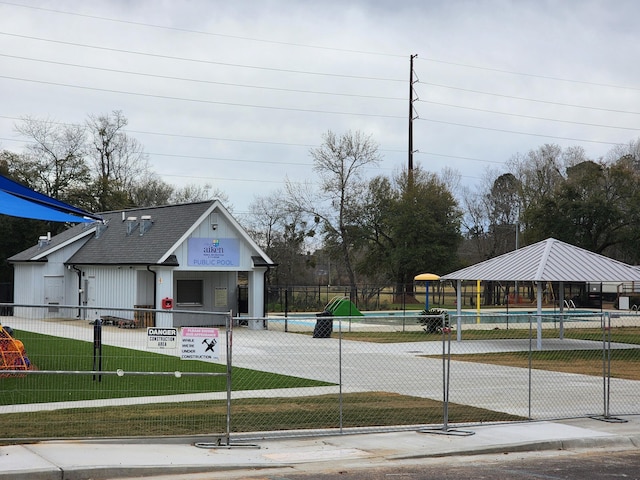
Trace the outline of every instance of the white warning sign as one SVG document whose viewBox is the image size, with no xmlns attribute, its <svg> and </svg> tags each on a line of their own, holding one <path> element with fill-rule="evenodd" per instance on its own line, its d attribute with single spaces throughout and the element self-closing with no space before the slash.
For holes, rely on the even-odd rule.
<svg viewBox="0 0 640 480">
<path fill-rule="evenodd" d="M 182 339 L 181 340 L 181 359 L 186 360 L 197 360 L 213 362 L 220 359 L 220 353 L 219 330 L 214 328 L 188 327 L 183 327 L 181 330 Z"/>
<path fill-rule="evenodd" d="M 177 340 L 178 336 L 176 328 L 169 328 L 147 327 L 147 347 L 151 349 L 173 349 L 177 348 Z"/>
</svg>

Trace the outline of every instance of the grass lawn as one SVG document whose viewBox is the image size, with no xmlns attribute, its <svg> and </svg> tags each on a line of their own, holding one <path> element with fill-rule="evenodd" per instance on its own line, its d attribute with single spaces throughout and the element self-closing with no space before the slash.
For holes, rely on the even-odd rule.
<svg viewBox="0 0 640 480">
<path fill-rule="evenodd" d="M 96 437 L 223 434 L 226 430 L 226 403 L 217 401 L 146 405 L 142 406 L 112 407 L 62 410 L 24 414 L 6 414 L 2 416 L 3 424 L 1 438 L 43 438 Z M 306 429 L 339 428 L 338 398 L 335 394 L 311 397 L 233 400 L 231 432 L 249 432 Z M 343 427 L 443 424 L 443 405 L 437 401 L 388 393 L 373 392 L 343 395 Z M 471 423 L 525 420 L 516 416 L 453 403 L 448 406 L 449 421 L 453 423 Z"/>
<path fill-rule="evenodd" d="M 196 376 L 183 376 L 179 379 L 172 376 L 102 375 L 100 381 L 91 375 L 54 374 L 50 375 L 29 374 L 21 377 L 1 377 L 0 405 L 68 401 L 209 392 L 226 391 L 226 377 Z M 94 371 L 93 343 L 55 337 L 18 330 L 15 335 L 24 343 L 28 357 L 38 370 L 75 371 Z M 102 371 L 118 370 L 148 372 L 226 372 L 226 365 L 197 361 L 185 361 L 177 357 L 110 346 L 102 346 Z M 251 390 L 304 387 L 330 385 L 324 382 L 233 367 L 232 374 L 232 390 Z"/>
<path fill-rule="evenodd" d="M 423 331 L 387 332 L 346 332 L 342 331 L 342 339 L 349 340 L 384 343 L 431 341 L 442 341 L 442 334 L 429 334 Z M 463 341 L 470 340 L 522 339 L 530 338 L 529 328 L 494 329 L 490 330 L 475 330 L 469 327 L 462 330 Z M 611 342 L 619 343 L 640 344 L 640 327 L 617 327 L 610 330 Z M 602 342 L 603 336 L 602 330 L 593 328 L 575 328 L 565 329 L 565 338 L 599 341 Z M 558 338 L 559 329 L 546 328 L 542 330 L 542 338 Z M 456 341 L 456 333 L 454 329 L 451 334 L 451 340 Z M 532 333 L 534 340 L 536 337 L 535 325 Z M 338 334 L 334 330 L 333 337 L 337 338 Z"/>
<path fill-rule="evenodd" d="M 531 352 L 531 360 L 532 368 L 536 369 L 597 376 L 603 376 L 603 364 L 602 351 L 594 350 L 573 350 L 571 351 L 557 351 Z M 529 368 L 529 352 L 505 352 L 501 353 L 479 354 L 461 354 L 451 355 L 451 360 L 525 368 Z M 611 377 L 632 380 L 640 380 L 640 349 L 611 350 Z"/>
</svg>

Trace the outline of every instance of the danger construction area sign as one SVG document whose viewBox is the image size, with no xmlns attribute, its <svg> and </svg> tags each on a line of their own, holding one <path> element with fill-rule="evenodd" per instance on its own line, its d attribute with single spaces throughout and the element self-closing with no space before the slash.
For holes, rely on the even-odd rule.
<svg viewBox="0 0 640 480">
<path fill-rule="evenodd" d="M 165 328 L 147 327 L 147 347 L 151 349 L 173 349 L 177 348 L 178 333 L 176 328 Z"/>
</svg>

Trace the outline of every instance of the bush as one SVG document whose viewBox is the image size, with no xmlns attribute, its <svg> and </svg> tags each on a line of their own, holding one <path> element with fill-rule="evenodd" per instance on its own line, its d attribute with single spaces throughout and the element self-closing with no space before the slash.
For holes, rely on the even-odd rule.
<svg viewBox="0 0 640 480">
<path fill-rule="evenodd" d="M 434 308 L 427 310 L 422 310 L 418 319 L 418 322 L 424 327 L 424 331 L 428 333 L 441 333 L 443 327 L 449 327 L 449 314 L 446 310 L 442 310 Z M 444 325 L 441 315 L 444 315 Z"/>
</svg>

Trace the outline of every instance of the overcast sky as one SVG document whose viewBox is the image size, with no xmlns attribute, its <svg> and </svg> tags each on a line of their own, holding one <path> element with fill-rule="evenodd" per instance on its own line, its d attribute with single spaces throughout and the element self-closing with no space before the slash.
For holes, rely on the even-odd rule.
<svg viewBox="0 0 640 480">
<path fill-rule="evenodd" d="M 254 198 L 283 187 L 286 178 L 296 182 L 315 181 L 309 149 L 321 143 L 324 132 L 362 131 L 378 142 L 383 161 L 370 175 L 390 174 L 407 165 L 410 55 L 415 54 L 415 83 L 414 163 L 436 173 L 449 166 L 460 173 L 463 185 L 476 186 L 487 168 L 500 169 L 515 153 L 525 153 L 546 143 L 581 147 L 596 161 L 616 144 L 626 144 L 640 136 L 640 2 L 633 0 L 521 0 L 441 0 L 313 0 L 307 1 L 229 0 L 54 0 L 0 1 L 0 148 L 20 152 L 25 144 L 14 129 L 21 117 L 29 116 L 67 123 L 83 123 L 87 117 L 121 110 L 130 122 L 126 131 L 145 147 L 152 169 L 168 183 L 178 186 L 208 183 L 226 192 L 235 214 L 240 218 Z"/>
</svg>

